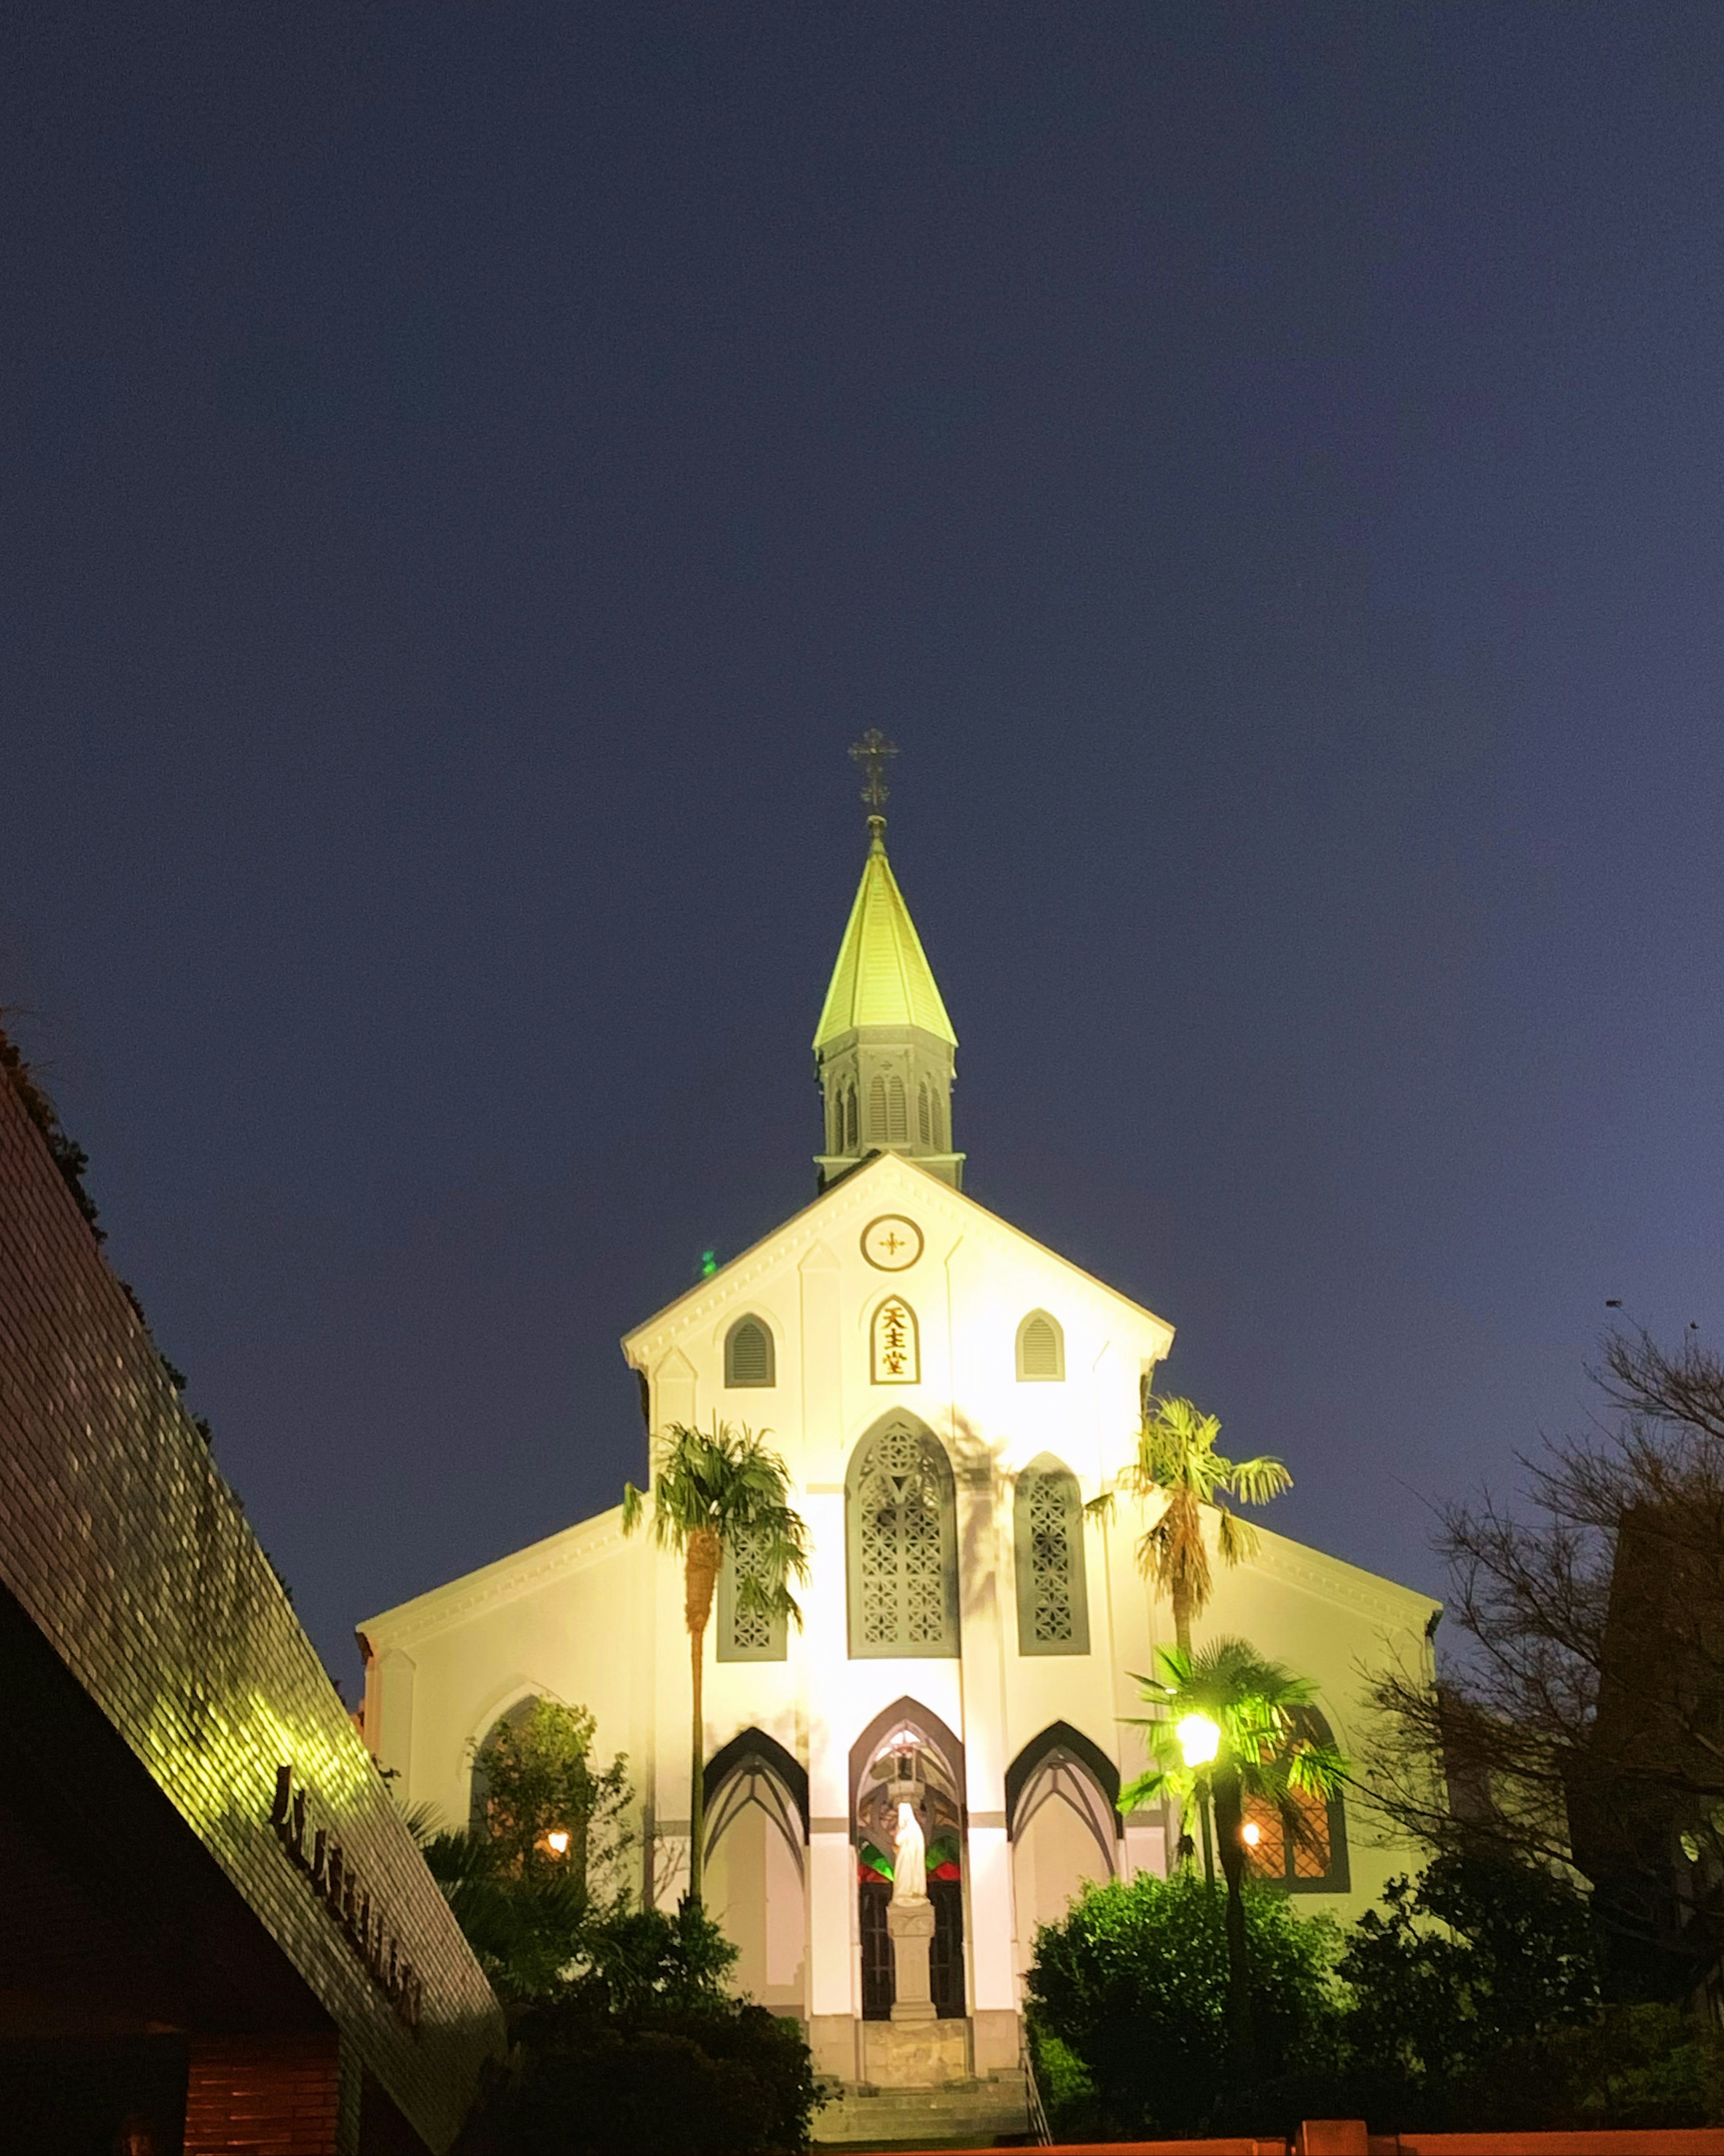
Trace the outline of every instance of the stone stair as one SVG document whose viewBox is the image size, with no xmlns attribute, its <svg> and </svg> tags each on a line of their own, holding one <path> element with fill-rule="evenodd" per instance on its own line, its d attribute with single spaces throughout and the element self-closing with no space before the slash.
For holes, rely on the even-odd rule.
<svg viewBox="0 0 1724 2156">
<path fill-rule="evenodd" d="M 926 2088 L 887 2088 L 847 2083 L 815 2115 L 811 2135 L 816 2148 L 928 2148 L 942 2142 L 986 2148 L 999 2136 L 1023 2136 L 1030 2132 L 1024 2080 L 1021 2071 L 1011 2070 L 981 2080 L 956 2081 Z"/>
</svg>

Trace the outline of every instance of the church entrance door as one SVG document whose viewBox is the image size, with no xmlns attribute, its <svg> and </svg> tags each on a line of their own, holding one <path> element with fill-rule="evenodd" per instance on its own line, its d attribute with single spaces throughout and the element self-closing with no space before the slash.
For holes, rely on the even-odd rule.
<svg viewBox="0 0 1724 2156">
<path fill-rule="evenodd" d="M 935 1912 L 936 1928 L 930 1954 L 930 1990 L 939 2019 L 962 2018 L 966 2011 L 962 1943 L 962 1881 L 930 1878 L 927 1891 Z M 894 1963 L 886 1918 L 891 1888 L 885 1880 L 864 1878 L 859 1883 L 863 2019 L 871 2020 L 888 2020 L 895 2000 Z"/>
</svg>

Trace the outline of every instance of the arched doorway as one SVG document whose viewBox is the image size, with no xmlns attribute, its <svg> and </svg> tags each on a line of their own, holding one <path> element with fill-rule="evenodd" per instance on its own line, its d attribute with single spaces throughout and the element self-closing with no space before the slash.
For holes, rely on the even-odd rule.
<svg viewBox="0 0 1724 2156">
<path fill-rule="evenodd" d="M 1119 1820 L 1116 1804 L 1119 1784 L 1117 1769 L 1092 1741 L 1064 1722 L 1044 1730 L 1018 1754 L 1005 1779 L 1012 1855 L 1016 1967 L 1020 1977 L 1031 1962 L 1037 1926 L 1060 1922 L 1087 1881 L 1103 1884 L 1117 1876 Z"/>
<path fill-rule="evenodd" d="M 802 2012 L 805 2007 L 807 1926 L 805 1874 L 807 1773 L 775 1739 L 752 1728 L 732 1740 L 710 1762 L 706 1771 L 706 1905 L 740 1952 L 731 1980 L 734 1991 L 777 2012 Z"/>
<path fill-rule="evenodd" d="M 940 1718 L 906 1698 L 877 1718 L 851 1752 L 851 1772 L 861 1953 L 863 2020 L 889 2020 L 895 1998 L 894 1965 L 887 1922 L 895 1860 L 896 1801 L 890 1791 L 911 1789 L 925 1840 L 926 1888 L 936 1922 L 930 1953 L 930 1987 L 936 2014 L 942 2019 L 961 2019 L 966 2012 L 963 1901 L 963 1768 L 962 1748 Z"/>
</svg>

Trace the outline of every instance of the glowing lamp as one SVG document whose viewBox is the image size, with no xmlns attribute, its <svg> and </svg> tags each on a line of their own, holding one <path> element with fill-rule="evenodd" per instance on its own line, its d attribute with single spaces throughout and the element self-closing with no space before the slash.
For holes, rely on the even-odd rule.
<svg viewBox="0 0 1724 2156">
<path fill-rule="evenodd" d="M 560 1857 L 566 1855 L 570 1845 L 570 1835 L 568 1830 L 558 1829 L 550 1831 L 546 1837 L 548 1847 L 553 1854 Z"/>
<path fill-rule="evenodd" d="M 1182 1718 L 1176 1726 L 1176 1733 L 1188 1768 L 1196 1768 L 1213 1763 L 1218 1755 L 1221 1738 L 1220 1727 L 1209 1716 L 1194 1712 Z"/>
<path fill-rule="evenodd" d="M 1247 1846 L 1254 1849 L 1259 1845 L 1261 1837 L 1261 1830 L 1255 1821 L 1246 1821 L 1241 1828 L 1241 1840 Z"/>
</svg>

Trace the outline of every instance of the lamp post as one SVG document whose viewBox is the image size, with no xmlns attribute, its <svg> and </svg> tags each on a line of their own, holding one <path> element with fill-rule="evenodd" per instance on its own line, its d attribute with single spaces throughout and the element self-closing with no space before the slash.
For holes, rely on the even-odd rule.
<svg viewBox="0 0 1724 2156">
<path fill-rule="evenodd" d="M 1194 1712 L 1182 1717 L 1176 1726 L 1176 1734 L 1188 1768 L 1196 1776 L 1196 1789 L 1201 1824 L 1207 1884 L 1212 1890 L 1214 1884 L 1214 1858 L 1207 1775 L 1203 1770 L 1213 1765 L 1219 1754 L 1223 1733 L 1218 1723 L 1208 1715 Z"/>
</svg>

